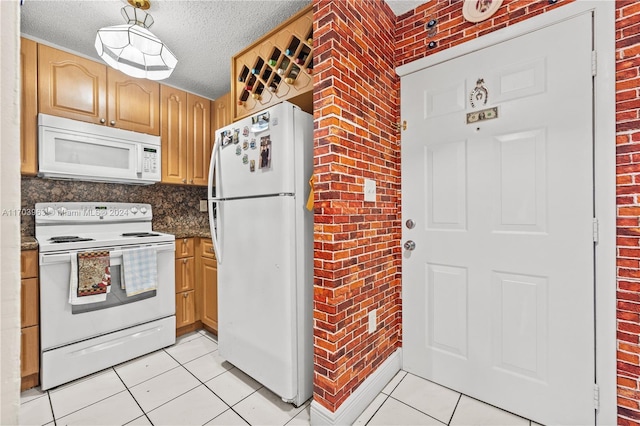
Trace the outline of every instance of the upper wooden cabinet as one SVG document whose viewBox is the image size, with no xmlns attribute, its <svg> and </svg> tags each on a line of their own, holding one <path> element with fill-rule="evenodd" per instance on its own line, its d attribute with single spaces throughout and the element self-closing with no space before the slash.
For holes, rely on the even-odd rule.
<svg viewBox="0 0 640 426">
<path fill-rule="evenodd" d="M 188 93 L 187 96 L 187 125 L 188 123 L 187 136 L 188 145 L 187 154 L 188 162 L 187 167 L 188 183 L 196 185 L 207 185 L 208 181 L 208 173 L 212 149 L 210 124 L 211 110 L 211 100 Z"/>
<path fill-rule="evenodd" d="M 212 131 L 216 132 L 216 130 L 231 124 L 233 123 L 232 113 L 231 96 L 231 91 L 215 99 L 212 104 Z"/>
<path fill-rule="evenodd" d="M 162 182 L 167 183 L 198 185 L 207 185 L 209 162 L 212 148 L 211 137 L 211 100 L 202 97 L 163 85 L 161 89 L 161 115 L 162 129 L 161 133 L 162 151 Z"/>
<path fill-rule="evenodd" d="M 37 43 L 29 39 L 21 38 L 21 46 L 20 50 L 21 58 L 21 154 L 21 173 L 27 175 L 34 175 L 38 172 L 37 153 L 37 48 Z"/>
<path fill-rule="evenodd" d="M 38 98 L 39 112 L 99 124 L 107 125 L 123 129 L 156 135 L 160 135 L 159 105 L 160 99 L 160 86 L 157 82 L 130 77 L 101 63 L 90 60 L 44 45 L 38 45 Z"/>
<path fill-rule="evenodd" d="M 231 87 L 233 102 L 234 121 L 286 100 L 296 104 L 306 111 L 311 113 L 313 109 L 313 77 L 313 8 L 311 4 L 299 12 L 232 58 Z"/>
</svg>

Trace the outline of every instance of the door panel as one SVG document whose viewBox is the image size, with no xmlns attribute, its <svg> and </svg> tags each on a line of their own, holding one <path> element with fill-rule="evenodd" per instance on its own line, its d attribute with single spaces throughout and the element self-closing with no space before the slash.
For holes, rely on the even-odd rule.
<svg viewBox="0 0 640 426">
<path fill-rule="evenodd" d="M 401 81 L 402 117 L 409 123 L 402 140 L 402 218 L 415 220 L 415 228 L 403 227 L 403 241 L 414 240 L 415 250 L 403 250 L 403 365 L 406 370 L 486 402 L 544 424 L 593 424 L 594 318 L 592 88 L 591 63 L 591 14 L 586 14 L 405 76 Z M 466 124 L 466 114 L 497 106 L 498 118 Z M 486 96 L 474 96 L 486 89 Z"/>
</svg>

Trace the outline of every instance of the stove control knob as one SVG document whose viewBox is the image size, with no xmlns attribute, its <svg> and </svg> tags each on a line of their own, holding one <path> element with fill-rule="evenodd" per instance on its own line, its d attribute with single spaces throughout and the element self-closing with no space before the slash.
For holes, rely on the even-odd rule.
<svg viewBox="0 0 640 426">
<path fill-rule="evenodd" d="M 134 215 L 138 213 L 138 211 L 137 207 L 132 207 L 130 210 Z"/>
<path fill-rule="evenodd" d="M 59 207 L 57 210 L 58 215 L 63 216 L 67 213 L 67 209 L 64 207 Z"/>
<path fill-rule="evenodd" d="M 50 216 L 56 213 L 53 207 L 46 207 L 44 211 L 45 215 Z"/>
<path fill-rule="evenodd" d="M 145 213 L 146 215 L 147 211 L 146 207 L 141 207 L 140 209 L 140 213 L 144 215 Z"/>
</svg>

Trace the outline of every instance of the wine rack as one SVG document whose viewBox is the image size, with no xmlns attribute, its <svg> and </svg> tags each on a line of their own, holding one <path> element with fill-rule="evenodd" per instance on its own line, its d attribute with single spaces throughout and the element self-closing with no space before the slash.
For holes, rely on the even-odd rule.
<svg viewBox="0 0 640 426">
<path fill-rule="evenodd" d="M 232 83 L 233 113 L 234 121 L 252 114 L 286 100 L 296 104 L 306 111 L 312 113 L 313 71 L 313 19 L 312 6 L 308 6 L 232 58 Z"/>
</svg>

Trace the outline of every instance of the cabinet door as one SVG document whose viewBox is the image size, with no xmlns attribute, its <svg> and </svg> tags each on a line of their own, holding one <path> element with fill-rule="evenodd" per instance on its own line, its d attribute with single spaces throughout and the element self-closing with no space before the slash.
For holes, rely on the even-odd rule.
<svg viewBox="0 0 640 426">
<path fill-rule="evenodd" d="M 186 258 L 176 259 L 175 262 L 175 289 L 176 293 L 194 289 L 195 275 L 194 261 L 194 257 L 188 257 Z"/>
<path fill-rule="evenodd" d="M 38 44 L 38 98 L 39 112 L 98 124 L 107 119 L 107 100 L 106 93 L 107 69 L 105 65 L 89 60 L 46 46 Z"/>
<path fill-rule="evenodd" d="M 39 323 L 39 296 L 38 279 L 36 278 L 21 279 L 21 327 L 28 327 L 36 325 Z"/>
<path fill-rule="evenodd" d="M 21 102 L 21 173 L 27 175 L 34 175 L 38 172 L 37 153 L 37 48 L 37 43 L 29 39 L 21 38 L 21 45 L 20 49 L 21 59 L 21 85 L 22 95 Z"/>
<path fill-rule="evenodd" d="M 188 109 L 187 114 L 187 124 L 188 122 L 187 137 L 189 143 L 187 155 L 188 161 L 187 169 L 189 174 L 188 183 L 196 185 L 207 185 L 209 164 L 212 147 L 210 132 L 211 101 L 202 97 L 188 93 L 187 96 Z"/>
<path fill-rule="evenodd" d="M 231 92 L 229 92 L 216 99 L 213 103 L 212 107 L 213 117 L 213 121 L 212 130 L 214 131 L 230 124 L 232 124 L 231 111 Z"/>
<path fill-rule="evenodd" d="M 29 375 L 37 373 L 39 370 L 39 330 L 38 326 L 32 326 L 32 327 L 21 328 L 21 377 L 29 376 Z"/>
<path fill-rule="evenodd" d="M 160 136 L 160 87 L 159 83 L 149 80 L 131 77 L 109 67 L 107 71 L 108 115 L 108 124 L 117 128 L 150 134 Z"/>
<path fill-rule="evenodd" d="M 212 328 L 217 332 L 218 328 L 217 317 L 217 301 L 217 263 L 214 259 L 206 258 L 202 258 L 201 263 L 202 291 L 202 312 L 201 319 L 204 324 Z"/>
<path fill-rule="evenodd" d="M 187 184 L 187 97 L 186 92 L 166 86 L 161 85 L 161 126 L 162 160 L 162 183 Z"/>
<path fill-rule="evenodd" d="M 195 322 L 195 292 L 192 290 L 176 294 L 176 328 L 178 329 L 182 327 L 187 326 Z"/>
</svg>

